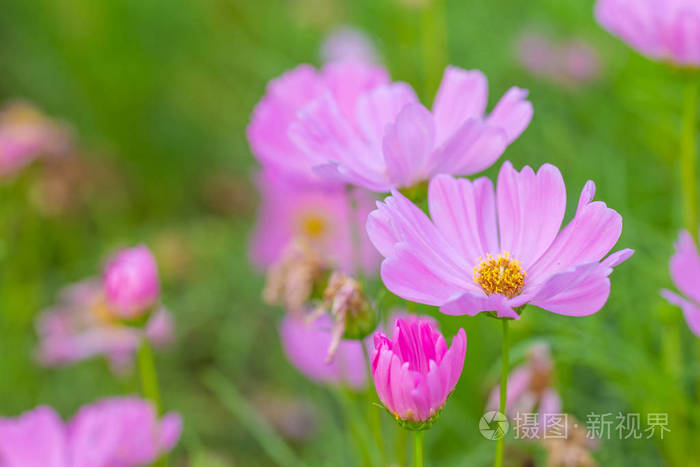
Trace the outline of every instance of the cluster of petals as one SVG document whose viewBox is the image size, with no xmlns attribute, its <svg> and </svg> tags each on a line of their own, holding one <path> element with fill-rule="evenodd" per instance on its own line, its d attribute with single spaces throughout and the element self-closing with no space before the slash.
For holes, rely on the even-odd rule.
<svg viewBox="0 0 700 467">
<path fill-rule="evenodd" d="M 612 34 L 618 37 L 642 54 L 652 59 L 669 62 L 682 67 L 700 67 L 700 3 L 696 0 L 598 0 L 595 9 L 596 20 Z"/>
<path fill-rule="evenodd" d="M 261 201 L 257 223 L 252 235 L 251 255 L 254 263 L 261 268 L 266 269 L 275 264 L 282 258 L 286 248 L 295 240 L 302 240 L 311 245 L 323 256 L 327 263 L 348 273 L 353 273 L 358 266 L 368 274 L 375 274 L 380 259 L 363 229 L 356 229 L 355 225 L 362 225 L 373 207 L 374 201 L 367 192 L 355 191 L 351 192 L 340 186 L 324 186 L 312 185 L 288 178 L 274 169 L 264 169 L 258 177 L 258 186 L 261 193 Z M 355 235 L 359 235 L 359 246 L 355 246 Z"/>
<path fill-rule="evenodd" d="M 512 370 L 508 378 L 506 404 L 506 412 L 511 419 L 519 419 L 521 414 L 537 413 L 542 436 L 551 417 L 561 413 L 562 407 L 561 399 L 558 392 L 552 386 L 553 364 L 548 346 L 544 343 L 534 343 L 528 350 L 528 357 L 526 362 Z M 498 410 L 500 395 L 500 386 L 495 386 L 492 391 L 488 401 L 488 410 Z"/>
<path fill-rule="evenodd" d="M 80 361 L 100 355 L 107 357 L 113 370 L 118 373 L 124 373 L 131 367 L 134 354 L 145 336 L 154 346 L 161 347 L 170 343 L 173 338 L 173 321 L 170 312 L 161 307 L 152 313 L 143 329 L 131 326 L 125 326 L 116 320 L 105 304 L 102 282 L 95 279 L 88 279 L 66 287 L 60 294 L 57 303 L 40 314 L 37 320 L 37 332 L 39 336 L 38 360 L 45 366 L 60 366 Z"/>
<path fill-rule="evenodd" d="M 325 179 L 351 184 L 379 192 L 386 192 L 394 188 L 407 187 L 427 180 L 439 173 L 467 175 L 479 172 L 489 167 L 501 156 L 507 146 L 521 134 L 530 122 L 533 111 L 531 103 L 526 100 L 527 91 L 514 87 L 507 91 L 489 115 L 485 115 L 488 93 L 487 78 L 479 71 L 468 71 L 453 67 L 447 67 L 431 112 L 423 106 L 410 86 L 399 82 L 378 86 L 361 94 L 351 109 L 329 93 L 324 93 L 299 110 L 297 119 L 290 125 L 288 134 L 317 174 Z"/>
<path fill-rule="evenodd" d="M 669 290 L 662 290 L 660 294 L 672 304 L 679 306 L 682 310 L 689 327 L 693 333 L 700 337 L 700 256 L 695 242 L 689 232 L 683 230 L 680 234 L 675 247 L 675 252 L 669 263 L 670 274 L 675 285 L 683 296 Z"/>
<path fill-rule="evenodd" d="M 319 179 L 313 173 L 313 165 L 289 137 L 289 128 L 301 110 L 319 98 L 330 100 L 334 103 L 334 108 L 350 121 L 354 120 L 355 110 L 362 95 L 379 86 L 390 83 L 388 75 L 384 68 L 359 60 L 344 60 L 325 64 L 320 71 L 307 64 L 300 65 L 269 82 L 264 96 L 254 109 L 251 121 L 247 129 L 247 137 L 253 153 L 264 167 L 271 168 L 292 178 L 319 183 Z"/>
<path fill-rule="evenodd" d="M 170 451 L 179 440 L 183 422 L 178 414 L 170 413 L 159 419 L 151 404 L 138 398 L 126 397 L 107 399 L 82 407 L 70 422 L 64 423 L 56 412 L 50 407 L 40 406 L 15 418 L 0 418 L 0 467 L 135 467 L 152 464 L 162 453 Z"/>
<path fill-rule="evenodd" d="M 458 381 L 463 368 L 467 342 L 464 330 L 460 329 L 449 348 L 432 320 L 416 316 L 408 316 L 396 320 L 391 339 L 381 332 L 374 334 L 374 350 L 371 357 L 371 370 L 377 393 L 382 403 L 397 419 L 417 423 L 429 421 L 439 413 Z"/>
<path fill-rule="evenodd" d="M 160 289 L 157 264 L 154 256 L 146 246 L 141 245 L 136 247 L 123 249 L 110 258 L 105 268 L 103 276 L 103 282 L 106 302 L 112 312 L 125 319 L 132 319 L 149 310 L 160 297 Z"/>
<path fill-rule="evenodd" d="M 327 350 L 332 344 L 334 322 L 328 313 L 324 314 L 312 320 L 303 315 L 295 313 L 287 313 L 282 320 L 279 330 L 283 349 L 290 362 L 301 372 L 312 380 L 322 384 L 345 385 L 358 390 L 365 389 L 367 382 L 367 369 L 362 346 L 363 342 L 359 340 L 342 340 L 338 343 L 333 360 L 328 361 L 327 356 Z"/>
<path fill-rule="evenodd" d="M 67 129 L 43 115 L 34 107 L 30 104 L 25 102 L 11 102 L 0 111 L 0 179 L 10 177 L 41 155 L 59 155 L 67 153 L 70 148 L 70 134 Z"/>
<path fill-rule="evenodd" d="M 519 318 L 517 308 L 529 303 L 558 314 L 580 316 L 596 313 L 608 299 L 610 288 L 609 276 L 613 269 L 632 255 L 633 249 L 620 250 L 603 259 L 617 242 L 622 230 L 622 216 L 602 202 L 593 200 L 596 185 L 590 180 L 583 188 L 574 217 L 560 232 L 566 206 L 566 190 L 561 174 L 556 167 L 545 163 L 536 173 L 527 165 L 519 172 L 508 161 L 501 167 L 496 190 L 486 176 L 473 181 L 441 175 L 431 179 L 428 192 L 429 217 L 399 192 L 395 191 L 370 214 L 367 225 L 368 235 L 383 257 L 381 276 L 388 289 L 403 299 L 440 307 L 443 313 L 456 315 L 495 311 L 498 317 Z M 517 294 L 489 293 L 476 279 L 477 267 L 488 257 L 511 258 L 509 265 L 522 272 L 523 281 Z"/>
</svg>

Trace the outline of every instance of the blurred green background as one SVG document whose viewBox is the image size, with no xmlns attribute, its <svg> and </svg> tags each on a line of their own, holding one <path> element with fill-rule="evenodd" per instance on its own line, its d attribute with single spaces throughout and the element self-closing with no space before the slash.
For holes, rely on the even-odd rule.
<svg viewBox="0 0 700 467">
<path fill-rule="evenodd" d="M 185 432 L 171 459 L 178 465 L 275 465 L 242 421 L 202 380 L 211 367 L 224 374 L 254 409 L 268 407 L 275 401 L 294 408 L 314 406 L 315 429 L 305 441 L 288 440 L 297 456 L 310 465 L 358 465 L 335 393 L 313 384 L 288 364 L 278 344 L 277 325 L 282 311 L 261 305 L 262 277 L 249 266 L 247 247 L 257 201 L 251 178 L 256 166 L 244 136 L 253 105 L 261 98 L 267 81 L 302 62 L 319 63 L 319 46 L 326 34 L 342 23 L 361 28 L 372 38 L 394 78 L 408 81 L 425 94 L 431 94 L 431 72 L 426 73 L 421 48 L 439 39 L 421 36 L 421 14 L 389 0 L 149 0 L 5 0 L 0 8 L 0 101 L 21 97 L 73 126 L 83 156 L 109 168 L 111 183 L 95 186 L 80 212 L 46 215 L 31 203 L 32 167 L 0 190 L 0 414 L 13 415 L 44 402 L 69 417 L 81 405 L 102 396 L 138 391 L 137 378 L 114 379 L 104 361 L 94 360 L 57 370 L 42 369 L 34 363 L 34 317 L 52 302 L 61 286 L 97 272 L 103 259 L 117 247 L 144 242 L 155 250 L 163 277 L 164 299 L 177 321 L 177 341 L 157 362 L 166 407 L 184 414 Z M 671 286 L 666 267 L 680 223 L 678 148 L 682 86 L 679 75 L 634 53 L 595 24 L 590 0 L 492 0 L 487 2 L 448 0 L 446 4 L 447 53 L 450 64 L 483 70 L 489 79 L 491 105 L 512 84 L 529 89 L 535 112 L 532 124 L 504 155 L 517 166 L 550 162 L 560 167 L 569 188 L 569 219 L 584 181 L 594 179 L 598 197 L 623 214 L 624 227 L 620 245 L 638 250 L 634 257 L 612 275 L 612 296 L 603 311 L 587 318 L 569 318 L 531 309 L 513 327 L 514 361 L 521 358 L 529 342 L 541 338 L 551 343 L 556 364 L 556 382 L 566 411 L 585 421 L 590 412 L 668 412 L 671 432 L 664 439 L 604 440 L 595 455 L 600 465 L 690 465 L 692 440 L 698 440 L 698 350 L 679 310 L 665 305 L 657 290 Z M 436 308 L 423 310 L 439 318 L 448 337 L 464 326 L 469 339 L 465 371 L 438 424 L 426 434 L 428 466 L 490 465 L 494 445 L 480 436 L 476 427 L 490 389 L 496 383 L 500 354 L 500 329 L 495 319 L 438 316 Z M 579 37 L 601 53 L 602 77 L 593 84 L 569 88 L 528 76 L 514 60 L 513 42 L 525 28 L 536 28 L 555 38 Z M 511 465 L 525 465 L 530 456 L 543 466 L 542 454 L 536 446 L 512 443 Z M 395 435 L 392 420 L 382 411 L 387 438 Z M 275 413 L 266 416 L 274 426 Z"/>
</svg>

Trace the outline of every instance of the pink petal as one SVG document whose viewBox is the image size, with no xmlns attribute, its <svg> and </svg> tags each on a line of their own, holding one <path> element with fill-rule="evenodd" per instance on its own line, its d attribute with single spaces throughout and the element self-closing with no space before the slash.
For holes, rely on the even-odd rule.
<svg viewBox="0 0 700 467">
<path fill-rule="evenodd" d="M 600 261 L 610 250 L 618 240 L 622 230 L 622 217 L 615 210 L 608 208 L 604 202 L 592 202 L 584 206 L 580 206 L 573 220 L 562 230 L 548 249 L 527 272 L 530 276 L 530 284 L 526 284 L 526 288 L 533 286 L 551 275 L 578 264 Z"/>
<path fill-rule="evenodd" d="M 510 253 L 513 258 L 520 261 L 525 270 L 529 274 L 529 268 L 552 243 L 559 231 L 566 207 L 566 189 L 561 174 L 557 168 L 549 164 L 543 164 L 536 174 L 526 165 L 519 174 L 508 161 L 501 168 L 498 178 L 497 193 L 498 214 L 501 250 Z"/>
<path fill-rule="evenodd" d="M 468 71 L 452 66 L 448 66 L 445 71 L 433 105 L 433 112 L 438 130 L 438 136 L 437 140 L 440 144 L 450 137 L 467 119 L 482 119 L 486 107 L 488 94 L 488 84 L 485 75 L 477 70 Z"/>
<path fill-rule="evenodd" d="M 661 295 L 670 303 L 681 307 L 686 321 L 690 329 L 696 336 L 700 337 L 700 308 L 697 304 L 682 297 L 668 290 L 662 290 Z"/>
<path fill-rule="evenodd" d="M 608 277 L 612 269 L 597 263 L 586 263 L 557 274 L 549 278 L 530 301 L 534 305 L 555 313 L 570 316 L 585 316 L 595 313 L 600 310 L 607 301 L 610 291 L 610 281 Z"/>
<path fill-rule="evenodd" d="M 700 302 L 700 257 L 695 242 L 690 234 L 686 231 L 682 231 L 679 236 L 675 246 L 675 254 L 670 258 L 669 267 L 671 276 L 675 284 L 680 291 L 697 302 Z"/>
<path fill-rule="evenodd" d="M 386 127 L 383 145 L 383 152 L 388 174 L 393 186 L 409 186 L 427 177 L 426 169 L 428 160 L 432 152 L 435 136 L 435 126 L 432 115 L 419 103 L 407 105 L 399 114 L 395 123 L 390 124 Z"/>
<path fill-rule="evenodd" d="M 407 83 L 395 83 L 378 87 L 360 97 L 357 106 L 357 124 L 363 135 L 372 143 L 373 147 L 380 148 L 384 137 L 386 126 L 394 122 L 401 111 L 409 104 L 418 103 L 418 99 L 413 89 Z"/>
<path fill-rule="evenodd" d="M 485 177 L 480 178 L 472 182 L 467 179 L 458 179 L 445 175 L 438 175 L 431 180 L 428 195 L 430 215 L 437 228 L 445 237 L 450 244 L 456 247 L 470 264 L 472 268 L 479 257 L 485 258 L 488 253 L 498 251 L 498 244 L 495 195 L 493 185 L 489 179 Z"/>
<path fill-rule="evenodd" d="M 497 294 L 488 296 L 480 292 L 472 292 L 468 291 L 441 306 L 440 311 L 445 314 L 452 315 L 465 315 L 474 316 L 479 313 L 485 311 L 496 311 L 498 317 L 519 319 L 519 316 L 513 309 L 504 295 Z"/>
<path fill-rule="evenodd" d="M 25 413 L 14 419 L 0 418 L 0 466 L 5 467 L 69 467 L 65 428 L 60 418 L 52 408 L 42 406 Z"/>
<path fill-rule="evenodd" d="M 459 175 L 470 175 L 481 171 L 491 166 L 503 153 L 507 145 L 506 133 L 499 127 L 485 123 L 479 120 L 471 119 L 466 121 L 434 152 L 428 169 L 433 174 L 445 173 Z"/>
<path fill-rule="evenodd" d="M 533 105 L 526 99 L 529 91 L 516 87 L 512 87 L 504 95 L 497 104 L 488 117 L 487 122 L 491 125 L 502 128 L 507 133 L 507 143 L 509 144 L 519 137 L 529 124 L 533 115 Z"/>
<path fill-rule="evenodd" d="M 342 114 L 347 118 L 354 119 L 357 101 L 366 92 L 379 86 L 388 84 L 390 80 L 387 71 L 382 67 L 358 60 L 345 60 L 326 64 L 321 71 L 325 84 L 331 92 Z"/>
<path fill-rule="evenodd" d="M 183 423 L 182 418 L 179 414 L 173 413 L 166 413 L 163 417 L 160 423 L 160 441 L 159 443 L 161 452 L 168 452 L 173 449 L 179 440 L 182 432 Z"/>
</svg>

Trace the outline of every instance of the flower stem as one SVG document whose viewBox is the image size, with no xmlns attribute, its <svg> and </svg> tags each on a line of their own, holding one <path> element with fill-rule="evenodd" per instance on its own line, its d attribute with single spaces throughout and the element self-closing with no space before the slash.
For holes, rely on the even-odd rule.
<svg viewBox="0 0 700 467">
<path fill-rule="evenodd" d="M 507 385 L 508 381 L 509 361 L 509 349 L 508 328 L 509 320 L 505 319 L 502 319 L 502 363 L 501 374 L 500 391 L 499 412 L 505 415 L 506 411 Z M 494 463 L 494 467 L 502 467 L 504 457 L 505 437 L 506 433 L 503 433 L 501 437 L 498 439 Z"/>
<path fill-rule="evenodd" d="M 143 338 L 138 351 L 138 363 L 143 396 L 152 403 L 157 415 L 161 416 L 161 403 L 157 376 L 153 354 L 150 344 L 147 338 Z M 167 466 L 167 455 L 163 454 L 157 461 L 153 463 L 153 467 L 163 467 Z"/>
<path fill-rule="evenodd" d="M 697 179 L 696 133 L 698 98 L 698 79 L 692 75 L 687 81 L 684 92 L 681 140 L 681 182 L 683 198 L 683 214 L 684 226 L 697 241 L 698 222 Z"/>
<path fill-rule="evenodd" d="M 432 100 L 438 87 L 444 69 L 448 61 L 448 46 L 446 21 L 445 0 L 434 0 L 425 6 L 421 14 L 421 46 L 423 70 L 424 98 L 428 101 Z"/>
<path fill-rule="evenodd" d="M 386 455 L 384 447 L 384 442 L 380 416 L 379 412 L 377 411 L 376 400 L 374 393 L 372 382 L 373 380 L 371 370 L 371 362 L 369 353 L 364 341 L 359 341 L 363 349 L 363 353 L 367 364 L 368 372 L 368 387 L 367 391 L 368 415 L 369 425 L 380 454 L 382 465 L 386 465 Z"/>
<path fill-rule="evenodd" d="M 423 467 L 423 447 L 424 431 L 415 431 L 414 444 L 414 467 Z"/>
</svg>

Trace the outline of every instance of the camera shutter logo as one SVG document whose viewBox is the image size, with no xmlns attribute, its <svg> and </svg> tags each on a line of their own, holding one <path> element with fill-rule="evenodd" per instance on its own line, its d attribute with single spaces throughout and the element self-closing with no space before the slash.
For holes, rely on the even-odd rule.
<svg viewBox="0 0 700 467">
<path fill-rule="evenodd" d="M 503 414 L 497 411 L 489 411 L 482 416 L 479 422 L 479 428 L 482 435 L 485 438 L 489 440 L 498 440 L 506 436 L 510 427 L 507 417 Z"/>
</svg>

